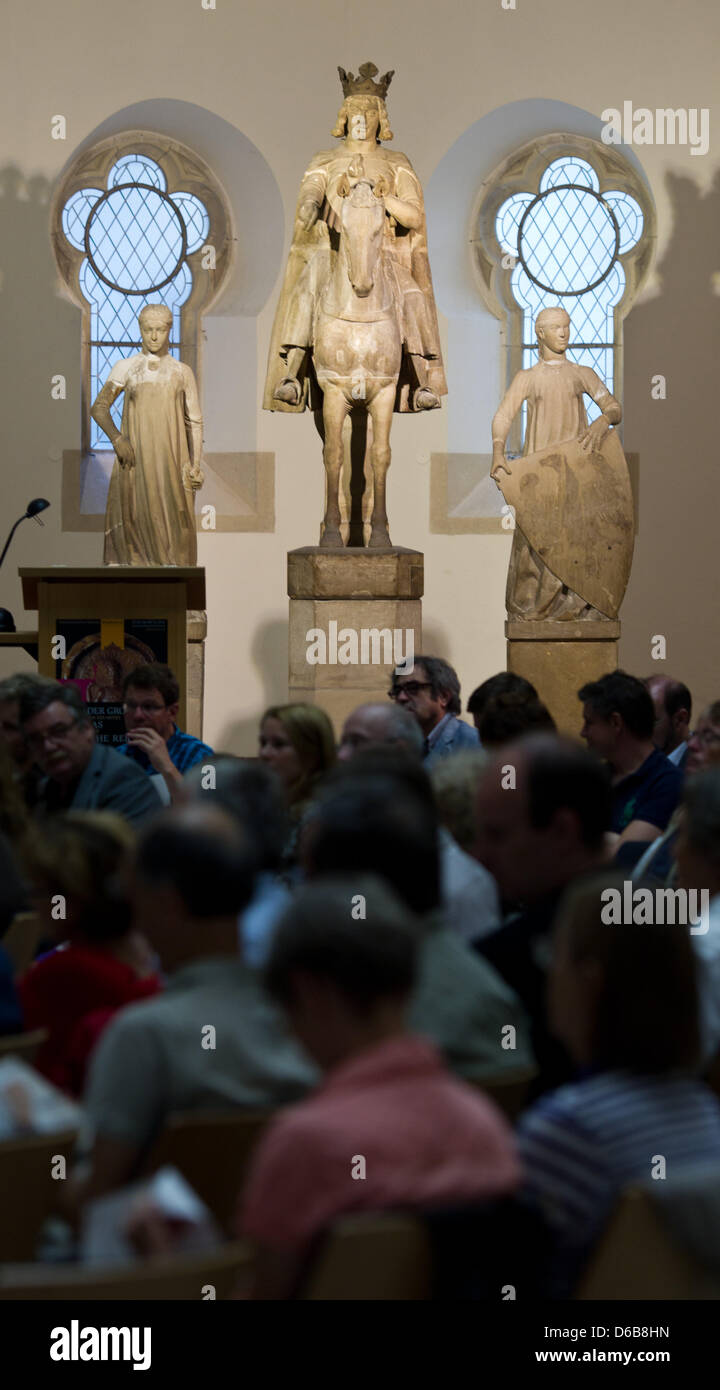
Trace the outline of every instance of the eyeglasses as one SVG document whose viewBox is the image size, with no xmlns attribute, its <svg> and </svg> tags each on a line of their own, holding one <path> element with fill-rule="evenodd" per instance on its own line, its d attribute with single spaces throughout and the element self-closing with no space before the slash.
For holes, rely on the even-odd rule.
<svg viewBox="0 0 720 1390">
<path fill-rule="evenodd" d="M 77 726 L 77 720 L 69 723 L 65 722 L 56 724 L 44 732 L 29 734 L 26 740 L 29 747 L 33 749 L 41 749 L 47 742 L 60 743 L 65 742 L 71 733 Z"/>
<path fill-rule="evenodd" d="M 707 746 L 711 746 L 720 742 L 720 733 L 710 728 L 700 731 L 696 730 L 691 733 L 689 741 L 694 740 Z"/>
<path fill-rule="evenodd" d="M 431 683 L 414 680 L 410 680 L 400 685 L 394 687 L 388 691 L 388 697 L 393 700 L 397 700 L 399 693 L 403 692 L 410 696 L 416 695 L 422 688 L 431 688 Z"/>
<path fill-rule="evenodd" d="M 130 700 L 123 703 L 123 712 L 134 712 L 138 710 L 145 714 L 150 714 L 164 710 L 166 706 L 155 703 L 145 702 L 138 702 Z"/>
</svg>

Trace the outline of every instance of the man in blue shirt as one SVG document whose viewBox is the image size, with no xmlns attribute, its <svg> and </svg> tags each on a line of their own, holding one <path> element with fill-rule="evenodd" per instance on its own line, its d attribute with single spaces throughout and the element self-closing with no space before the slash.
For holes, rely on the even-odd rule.
<svg viewBox="0 0 720 1390">
<path fill-rule="evenodd" d="M 179 684 L 171 669 L 163 663 L 144 663 L 128 674 L 123 685 L 123 707 L 127 741 L 118 747 L 118 752 L 130 758 L 152 777 L 162 801 L 176 801 L 185 771 L 194 765 L 213 756 L 213 750 L 200 740 L 179 730 L 175 721 L 179 710 Z"/>
<path fill-rule="evenodd" d="M 390 697 L 416 719 L 424 737 L 424 763 L 426 767 L 443 758 L 469 747 L 477 749 L 479 744 L 477 731 L 458 718 L 461 711 L 460 684 L 455 670 L 442 658 L 418 655 L 414 659 L 413 670 L 408 673 L 393 671 Z"/>
<path fill-rule="evenodd" d="M 680 772 L 654 744 L 655 712 L 652 699 L 643 682 L 622 671 L 615 671 L 582 687 L 578 695 L 583 704 L 583 725 L 581 733 L 591 749 L 607 761 L 611 773 L 612 791 L 611 821 L 608 830 L 615 840 L 617 862 L 628 865 L 636 861 L 640 854 L 639 845 L 645 847 L 664 832 L 680 799 L 682 780 Z"/>
</svg>

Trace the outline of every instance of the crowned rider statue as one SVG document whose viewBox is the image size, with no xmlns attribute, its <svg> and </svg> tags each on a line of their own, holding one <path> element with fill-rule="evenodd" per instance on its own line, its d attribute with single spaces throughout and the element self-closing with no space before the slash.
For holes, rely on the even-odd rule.
<svg viewBox="0 0 720 1390">
<path fill-rule="evenodd" d="M 300 187 L 288 265 L 271 338 L 264 402 L 264 409 L 301 412 L 308 406 L 318 412 L 322 407 L 322 397 L 313 366 L 314 334 L 320 302 L 326 291 L 339 245 L 344 197 L 358 177 L 366 178 L 384 201 L 383 263 L 392 281 L 401 326 L 402 358 L 394 402 L 395 411 L 419 411 L 437 408 L 447 390 L 442 361 L 431 275 L 428 259 L 425 214 L 421 185 L 406 155 L 386 149 L 382 142 L 393 139 L 385 102 L 393 71 L 374 81 L 379 69 L 372 63 L 362 63 L 357 77 L 339 67 L 344 100 L 332 133 L 341 143 L 312 157 Z"/>
</svg>

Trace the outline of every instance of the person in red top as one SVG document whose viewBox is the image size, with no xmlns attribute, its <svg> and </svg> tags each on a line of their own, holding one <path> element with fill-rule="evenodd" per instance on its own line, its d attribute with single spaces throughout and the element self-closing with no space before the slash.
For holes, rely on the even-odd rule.
<svg viewBox="0 0 720 1390">
<path fill-rule="evenodd" d="M 54 935 L 61 934 L 58 946 L 35 961 L 17 982 L 26 1032 L 46 1028 L 49 1036 L 36 1055 L 34 1066 L 52 1083 L 76 1097 L 82 1093 L 87 1060 L 104 1027 L 118 1008 L 156 993 L 161 988 L 148 943 L 133 930 L 125 873 L 135 834 L 123 819 L 107 811 L 68 812 L 48 823 L 26 854 L 27 867 L 33 886 L 33 904 Z"/>
<path fill-rule="evenodd" d="M 406 1030 L 404 1013 L 412 988 L 422 927 L 387 885 L 372 875 L 329 876 L 298 889 L 276 930 L 265 974 L 266 987 L 284 1008 L 294 1032 L 309 1053 L 329 1074 L 312 1096 L 281 1112 L 260 1141 L 243 1194 L 237 1229 L 257 1247 L 251 1296 L 256 1299 L 285 1299 L 293 1295 L 315 1237 L 343 1214 L 386 1209 L 431 1209 L 478 1202 L 512 1193 L 522 1176 L 511 1129 L 491 1100 L 450 1073 L 434 1045 Z"/>
</svg>

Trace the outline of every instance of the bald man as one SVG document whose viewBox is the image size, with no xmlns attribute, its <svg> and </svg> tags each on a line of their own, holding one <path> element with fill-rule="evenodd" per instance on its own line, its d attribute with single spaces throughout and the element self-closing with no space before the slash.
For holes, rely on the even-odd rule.
<svg viewBox="0 0 720 1390">
<path fill-rule="evenodd" d="M 691 693 L 685 684 L 665 675 L 658 674 L 647 678 L 644 683 L 653 701 L 656 719 L 653 737 L 655 745 L 679 770 L 684 771 L 687 757 L 692 709 Z"/>
</svg>

